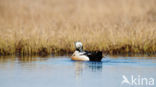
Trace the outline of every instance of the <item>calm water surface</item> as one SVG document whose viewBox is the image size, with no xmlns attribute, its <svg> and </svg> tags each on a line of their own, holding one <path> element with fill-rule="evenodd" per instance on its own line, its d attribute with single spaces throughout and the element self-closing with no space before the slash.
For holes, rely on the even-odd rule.
<svg viewBox="0 0 156 87">
<path fill-rule="evenodd" d="M 156 81 L 155 81 L 155 85 L 149 86 L 145 85 L 137 86 L 125 84 L 121 84 L 122 80 L 123 80 L 122 75 L 126 76 L 130 81 L 131 76 L 133 75 L 137 80 L 143 78 L 148 78 L 146 79 L 152 78 L 156 80 L 156 57 L 118 57 L 114 58 L 110 57 L 103 58 L 102 62 L 83 62 L 73 61 L 67 56 L 61 56 L 59 57 L 54 57 L 44 58 L 36 57 L 32 58 L 28 57 L 27 58 L 23 58 L 5 57 L 7 58 L 1 57 L 0 60 L 0 87 L 156 87 Z"/>
</svg>

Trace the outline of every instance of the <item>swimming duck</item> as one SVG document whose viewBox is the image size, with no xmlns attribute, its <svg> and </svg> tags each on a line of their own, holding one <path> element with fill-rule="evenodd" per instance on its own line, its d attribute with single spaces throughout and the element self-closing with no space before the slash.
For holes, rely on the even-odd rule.
<svg viewBox="0 0 156 87">
<path fill-rule="evenodd" d="M 83 51 L 83 46 L 81 42 L 75 42 L 75 46 L 76 50 L 75 51 L 71 57 L 72 60 L 85 61 L 101 61 L 102 57 L 102 52 L 100 51 L 89 52 L 87 51 Z"/>
</svg>

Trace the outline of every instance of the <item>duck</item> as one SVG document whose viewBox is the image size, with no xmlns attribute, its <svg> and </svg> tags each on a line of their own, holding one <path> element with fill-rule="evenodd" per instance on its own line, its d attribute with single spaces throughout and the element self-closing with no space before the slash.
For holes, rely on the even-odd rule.
<svg viewBox="0 0 156 87">
<path fill-rule="evenodd" d="M 75 42 L 75 48 L 76 48 L 74 53 L 72 54 L 71 59 L 71 60 L 78 61 L 101 61 L 103 57 L 102 55 L 102 51 L 91 51 L 93 52 L 85 51 L 83 50 L 83 46 L 81 42 L 77 41 L 79 42 Z"/>
</svg>

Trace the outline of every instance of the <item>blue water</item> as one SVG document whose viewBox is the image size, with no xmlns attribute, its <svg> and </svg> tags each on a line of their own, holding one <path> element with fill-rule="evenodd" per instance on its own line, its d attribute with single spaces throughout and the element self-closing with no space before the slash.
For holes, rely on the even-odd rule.
<svg viewBox="0 0 156 87">
<path fill-rule="evenodd" d="M 137 80 L 139 79 L 146 78 L 149 82 L 149 78 L 153 78 L 155 82 L 156 78 L 156 57 L 115 57 L 117 58 L 109 57 L 103 58 L 102 62 L 87 62 L 73 61 L 67 56 L 61 56 L 59 57 L 50 57 L 44 58 L 36 57 L 30 58 L 32 57 L 24 58 L 13 58 L 15 57 L 0 58 L 0 87 L 156 87 L 156 82 L 152 85 L 144 85 L 146 84 L 140 85 L 136 84 L 138 85 L 120 84 L 123 80 L 122 75 L 126 76 L 130 81 L 132 76 L 136 78 Z"/>
</svg>

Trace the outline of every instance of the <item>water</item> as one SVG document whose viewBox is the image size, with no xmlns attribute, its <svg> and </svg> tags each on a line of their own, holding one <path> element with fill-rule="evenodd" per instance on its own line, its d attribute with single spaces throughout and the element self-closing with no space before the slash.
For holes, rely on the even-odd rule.
<svg viewBox="0 0 156 87">
<path fill-rule="evenodd" d="M 10 57 L 4 58 L 0 58 L 0 87 L 156 87 L 156 83 L 153 85 L 146 84 L 140 85 L 136 84 L 138 85 L 121 84 L 123 80 L 122 75 L 126 76 L 129 81 L 132 76 L 134 77 L 138 80 L 146 77 L 149 82 L 149 78 L 154 78 L 152 79 L 156 80 L 156 57 L 148 57 L 150 58 L 144 57 L 119 57 L 113 58 L 109 57 L 103 58 L 102 62 L 87 62 L 73 61 L 67 56 L 59 56 L 61 57 L 56 57 L 42 58 L 38 57 L 30 58 L 16 58 Z"/>
</svg>

